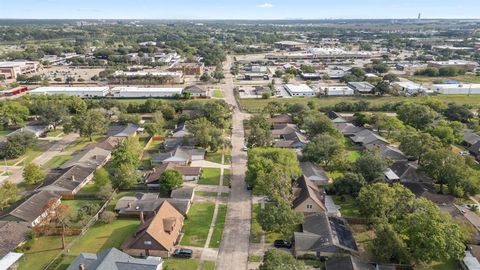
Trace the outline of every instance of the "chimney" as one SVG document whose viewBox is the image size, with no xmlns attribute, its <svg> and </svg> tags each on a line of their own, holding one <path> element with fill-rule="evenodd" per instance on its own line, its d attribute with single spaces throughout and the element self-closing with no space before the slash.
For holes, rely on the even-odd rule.
<svg viewBox="0 0 480 270">
<path fill-rule="evenodd" d="M 144 214 L 142 210 L 140 213 L 140 220 L 141 224 L 144 224 L 145 222 L 144 218 Z"/>
<path fill-rule="evenodd" d="M 79 263 L 79 270 L 85 270 L 85 266 L 82 262 L 80 265 Z"/>
<path fill-rule="evenodd" d="M 75 176 L 73 174 L 71 178 L 73 182 L 74 180 L 75 182 Z"/>
</svg>

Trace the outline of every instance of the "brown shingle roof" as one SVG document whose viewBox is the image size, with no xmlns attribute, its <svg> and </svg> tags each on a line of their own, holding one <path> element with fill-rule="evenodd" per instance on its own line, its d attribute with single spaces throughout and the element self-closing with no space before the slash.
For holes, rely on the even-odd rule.
<svg viewBox="0 0 480 270">
<path fill-rule="evenodd" d="M 175 170 L 179 172 L 182 176 L 196 176 L 200 174 L 201 167 L 180 166 L 174 163 L 168 162 L 169 163 L 164 163 L 157 166 L 149 173 L 147 175 L 144 182 L 149 183 L 154 182 L 158 180 L 163 172 L 167 170 Z"/>
<path fill-rule="evenodd" d="M 303 175 L 302 176 L 298 178 L 296 182 L 297 186 L 300 190 L 298 196 L 294 199 L 292 204 L 294 209 L 295 208 L 297 207 L 307 199 L 309 198 L 313 200 L 323 211 L 326 211 L 326 208 L 324 204 L 322 196 L 323 196 L 321 191 L 320 190 L 313 182 Z"/>
</svg>

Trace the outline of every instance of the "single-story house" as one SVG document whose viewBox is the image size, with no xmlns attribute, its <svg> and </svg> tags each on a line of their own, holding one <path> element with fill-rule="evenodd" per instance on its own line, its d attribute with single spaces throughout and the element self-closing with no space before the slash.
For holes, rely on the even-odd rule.
<svg viewBox="0 0 480 270">
<path fill-rule="evenodd" d="M 463 259 L 461 261 L 461 265 L 462 269 L 467 270 L 476 270 L 480 269 L 480 246 L 478 245 L 468 245 L 468 249 L 465 251 L 465 255 Z"/>
<path fill-rule="evenodd" d="M 149 172 L 145 176 L 145 183 L 149 186 L 158 186 L 158 181 L 162 173 L 167 170 L 174 170 L 179 172 L 182 176 L 183 181 L 194 181 L 199 180 L 201 173 L 201 167 L 180 166 L 174 163 L 169 162 L 167 163 L 163 163 L 155 167 Z"/>
<path fill-rule="evenodd" d="M 97 148 L 97 147 L 111 152 L 115 147 L 118 144 L 125 138 L 122 137 L 109 137 L 95 144 L 88 145 L 85 149 L 90 149 Z"/>
<path fill-rule="evenodd" d="M 181 123 L 181 124 L 176 125 L 174 129 L 172 131 L 172 136 L 170 137 L 177 138 L 182 138 L 186 136 L 191 135 L 191 134 L 188 130 L 185 123 Z"/>
<path fill-rule="evenodd" d="M 64 196 L 72 197 L 84 187 L 88 182 L 92 180 L 96 167 L 85 167 L 78 165 L 76 165 L 71 167 L 64 170 L 64 172 L 50 183 L 45 183 L 47 184 L 39 189 L 42 190 L 51 191 Z"/>
<path fill-rule="evenodd" d="M 286 114 L 278 114 L 280 115 L 275 115 L 271 116 L 270 121 L 273 125 L 279 125 L 283 124 L 284 125 L 289 124 L 293 124 L 294 123 L 290 115 Z"/>
<path fill-rule="evenodd" d="M 348 82 L 347 85 L 352 89 L 353 89 L 355 93 L 360 94 L 368 94 L 373 92 L 373 90 L 375 87 L 371 84 L 367 82 Z"/>
<path fill-rule="evenodd" d="M 158 256 L 164 258 L 166 258 L 170 256 L 174 250 L 175 245 L 178 243 L 178 239 L 184 222 L 184 216 L 167 201 L 164 201 L 158 210 L 156 215 L 145 221 L 143 221 L 141 215 L 141 223 L 137 231 L 133 236 L 126 240 L 122 246 L 122 250 L 126 253 L 133 256 Z"/>
<path fill-rule="evenodd" d="M 340 254 L 356 254 L 358 250 L 354 237 L 346 221 L 340 217 L 334 216 L 328 216 L 325 212 L 306 216 L 302 225 L 302 232 L 294 232 L 294 254 L 296 257 L 308 254 L 312 254 L 319 258 L 336 256 Z"/>
<path fill-rule="evenodd" d="M 16 133 L 21 132 L 29 132 L 33 134 L 37 138 L 41 136 L 49 130 L 49 126 L 41 125 L 28 125 L 14 131 L 7 135 L 9 136 Z"/>
<path fill-rule="evenodd" d="M 195 188 L 196 187 L 192 187 L 186 186 L 185 187 L 181 187 L 173 190 L 172 191 L 170 195 L 171 198 L 180 199 L 186 199 L 192 201 L 193 201 Z"/>
<path fill-rule="evenodd" d="M 10 221 L 0 221 L 0 269 L 14 269 L 13 267 L 21 257 L 24 254 L 12 252 L 19 246 L 26 242 L 27 236 L 27 232 L 29 231 L 28 224 L 24 222 Z"/>
<path fill-rule="evenodd" d="M 274 147 L 289 148 L 301 148 L 305 146 L 308 142 L 308 140 L 304 134 L 298 129 L 297 125 L 293 124 L 273 124 L 272 136 L 276 139 L 274 143 Z"/>
<path fill-rule="evenodd" d="M 120 137 L 124 138 L 132 136 L 134 136 L 137 134 L 138 126 L 134 124 L 129 123 L 129 124 L 121 126 L 116 125 L 112 126 L 110 126 L 108 131 L 107 132 L 107 136 L 110 137 Z"/>
<path fill-rule="evenodd" d="M 24 222 L 30 227 L 34 227 L 45 221 L 49 214 L 57 208 L 61 202 L 61 196 L 53 192 L 49 191 L 40 191 L 35 193 L 34 193 L 26 198 L 12 209 L 9 213 L 2 218 L 3 220 L 7 221 L 11 221 Z"/>
<path fill-rule="evenodd" d="M 98 168 L 104 166 L 111 157 L 111 151 L 98 147 L 91 148 L 86 148 L 77 152 L 72 158 L 62 165 L 61 164 L 60 168 L 65 169 L 78 165 L 84 167 L 91 167 Z"/>
<path fill-rule="evenodd" d="M 66 270 L 104 270 L 108 269 L 117 270 L 129 269 L 148 270 L 163 270 L 163 260 L 159 258 L 150 258 L 142 259 L 133 257 L 115 248 L 112 248 L 96 253 L 82 253 L 78 256 L 75 259 Z"/>
<path fill-rule="evenodd" d="M 382 264 L 366 262 L 354 256 L 350 255 L 348 256 L 343 256 L 339 257 L 331 258 L 325 262 L 325 270 L 398 270 L 407 270 L 412 269 L 411 267 L 404 265 Z"/>
<path fill-rule="evenodd" d="M 364 148 L 375 147 L 373 146 L 380 147 L 385 146 L 390 144 L 388 141 L 379 135 L 372 131 L 367 129 L 364 129 L 364 130 L 357 132 L 351 139 L 355 144 L 363 146 Z"/>
<path fill-rule="evenodd" d="M 302 213 L 306 215 L 323 212 L 327 212 L 324 202 L 325 194 L 324 190 L 320 188 L 306 177 L 302 174 L 295 182 L 293 189 L 293 193 L 294 199 L 292 203 L 292 208 L 296 211 Z"/>
<path fill-rule="evenodd" d="M 302 170 L 304 176 L 305 176 L 314 183 L 318 186 L 322 186 L 327 185 L 330 179 L 327 175 L 325 170 L 323 168 L 316 164 L 312 162 L 308 161 L 304 162 L 300 162 L 300 166 Z"/>
<path fill-rule="evenodd" d="M 204 87 L 196 85 L 191 85 L 189 86 L 188 86 L 183 89 L 183 93 L 190 93 L 191 97 L 207 97 L 208 95 L 208 90 Z"/>
<path fill-rule="evenodd" d="M 406 182 L 421 182 L 429 179 L 428 178 L 428 177 L 417 170 L 417 168 L 412 164 L 404 160 L 399 160 L 397 161 L 396 161 L 389 167 L 393 173 L 397 176 L 399 181 Z"/>
<path fill-rule="evenodd" d="M 187 214 L 191 205 L 191 201 L 188 199 L 162 198 L 158 198 L 159 193 L 138 193 L 133 196 L 125 196 L 120 198 L 115 206 L 115 210 L 119 216 L 135 217 L 139 217 L 142 211 L 146 217 L 150 217 L 154 215 L 154 213 L 158 211 L 159 207 L 163 204 L 164 201 L 167 201 L 177 210 L 184 215 Z"/>
<path fill-rule="evenodd" d="M 193 161 L 204 160 L 206 152 L 206 150 L 198 148 L 182 146 L 179 146 L 174 150 L 164 153 L 160 153 L 152 155 L 151 162 L 155 164 L 166 163 L 175 163 L 179 165 L 187 165 Z"/>
<path fill-rule="evenodd" d="M 406 161 L 409 159 L 408 158 L 403 152 L 396 148 L 390 145 L 383 145 L 378 148 L 381 156 L 384 158 L 391 159 L 389 160 L 396 161 Z M 370 145 L 370 149 L 372 149 L 371 147 Z"/>
<path fill-rule="evenodd" d="M 467 130 L 464 130 L 463 140 L 463 144 L 469 147 L 480 141 L 480 135 L 479 135 L 471 130 L 469 129 L 465 129 Z"/>
<path fill-rule="evenodd" d="M 349 137 L 353 136 L 363 130 L 365 130 L 365 128 L 356 126 L 350 123 L 336 123 L 335 125 L 336 129 L 340 131 L 343 135 Z"/>
</svg>

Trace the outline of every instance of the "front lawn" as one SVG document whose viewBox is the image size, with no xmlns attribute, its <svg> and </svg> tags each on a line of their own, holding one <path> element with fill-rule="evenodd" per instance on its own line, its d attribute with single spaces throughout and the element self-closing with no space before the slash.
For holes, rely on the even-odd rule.
<svg viewBox="0 0 480 270">
<path fill-rule="evenodd" d="M 42 168 L 47 169 L 52 169 L 60 167 L 62 165 L 72 158 L 72 156 L 70 155 L 57 155 L 59 156 L 55 156 L 43 165 Z"/>
<path fill-rule="evenodd" d="M 60 267 L 57 269 L 63 269 L 63 266 L 67 266 L 82 252 L 96 253 L 106 249 L 114 247 L 119 249 L 125 240 L 136 232 L 140 223 L 141 222 L 137 219 L 120 218 L 109 224 L 98 222 L 89 229 L 84 236 L 77 241 L 70 249 L 63 260 Z"/>
<path fill-rule="evenodd" d="M 60 253 L 62 249 L 61 238 L 60 236 L 40 236 L 35 239 L 32 244 L 30 249 L 24 251 L 24 256 L 20 259 L 19 270 L 41 270 L 46 266 L 53 260 L 56 255 Z M 67 237 L 66 240 L 67 244 L 74 238 L 72 237 Z"/>
<path fill-rule="evenodd" d="M 66 147 L 65 151 L 76 151 L 81 150 L 85 147 L 90 144 L 96 143 L 101 141 L 104 137 L 103 135 L 92 136 L 92 141 L 90 141 L 90 139 L 86 137 L 80 137 L 76 139 L 76 140 Z"/>
<path fill-rule="evenodd" d="M 253 243 L 260 243 L 261 239 L 262 232 L 263 232 L 261 227 L 259 223 L 258 222 L 257 218 L 259 214 L 261 209 L 261 205 L 259 204 L 253 204 L 252 207 L 251 227 L 250 236 L 250 242 Z"/>
<path fill-rule="evenodd" d="M 223 186 L 230 186 L 232 176 L 231 171 L 230 169 L 224 169 L 223 182 Z"/>
<path fill-rule="evenodd" d="M 36 144 L 36 145 L 31 148 L 27 149 L 26 153 L 23 155 L 15 159 L 11 159 L 7 160 L 7 165 L 13 165 L 21 161 L 23 161 L 20 163 L 27 164 L 31 162 L 31 161 L 49 149 L 54 143 L 55 142 L 51 142 L 44 140 L 38 140 Z"/>
<path fill-rule="evenodd" d="M 183 259 L 169 258 L 165 260 L 163 265 L 164 269 L 174 270 L 197 270 L 200 261 L 197 259 Z"/>
<path fill-rule="evenodd" d="M 340 211 L 343 217 L 361 217 L 358 205 L 358 203 L 353 197 L 349 196 L 331 196 L 336 205 L 341 206 Z"/>
<path fill-rule="evenodd" d="M 198 179 L 198 184 L 207 185 L 219 185 L 221 170 L 217 168 L 206 168 L 202 169 L 202 174 L 199 180 Z"/>
<path fill-rule="evenodd" d="M 46 137 L 57 137 L 63 134 L 63 131 L 61 130 L 50 130 L 52 131 L 48 131 L 46 135 L 48 136 Z"/>
<path fill-rule="evenodd" d="M 223 96 L 223 94 L 220 89 L 214 89 L 213 92 L 213 97 L 220 98 L 224 97 Z"/>
<path fill-rule="evenodd" d="M 223 232 L 227 210 L 227 205 L 221 204 L 220 204 L 218 208 L 217 217 L 214 230 L 210 241 L 209 247 L 212 248 L 219 248 L 223 233 Z"/>
<path fill-rule="evenodd" d="M 217 192 L 200 191 L 195 191 L 195 195 L 197 196 L 208 197 L 215 197 L 217 196 Z M 222 197 L 228 197 L 229 195 L 229 193 L 223 192 L 219 195 Z"/>
<path fill-rule="evenodd" d="M 214 270 L 215 268 L 215 262 L 213 261 L 204 261 L 203 264 L 203 270 Z"/>
<path fill-rule="evenodd" d="M 221 164 L 222 162 L 222 149 L 221 149 L 214 152 L 207 152 L 206 155 L 205 159 L 208 161 L 209 161 Z"/>
<path fill-rule="evenodd" d="M 447 260 L 449 261 L 441 262 L 434 262 L 424 266 L 418 266 L 413 269 L 420 270 L 460 270 L 462 269 L 459 262 L 454 260 Z"/>
<path fill-rule="evenodd" d="M 191 208 L 184 223 L 183 230 L 184 234 L 180 244 L 186 246 L 204 247 L 206 241 L 213 216 L 215 205 L 212 203 L 195 203 Z"/>
</svg>

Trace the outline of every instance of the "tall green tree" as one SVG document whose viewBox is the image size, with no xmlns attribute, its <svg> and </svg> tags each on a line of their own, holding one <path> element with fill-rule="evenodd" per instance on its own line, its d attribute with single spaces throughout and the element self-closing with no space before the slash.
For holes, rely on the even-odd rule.
<svg viewBox="0 0 480 270">
<path fill-rule="evenodd" d="M 249 129 L 247 140 L 247 145 L 250 147 L 261 147 L 270 146 L 272 142 L 271 128 L 271 124 L 265 115 L 254 115 L 249 121 L 248 125 Z"/>
<path fill-rule="evenodd" d="M 273 249 L 268 249 L 265 253 L 262 263 L 259 268 L 261 270 L 306 270 L 307 268 L 305 264 L 301 261 L 296 259 L 289 253 L 285 252 L 281 250 Z"/>
<path fill-rule="evenodd" d="M 14 101 L 5 101 L 0 103 L 0 122 L 4 127 L 13 126 L 23 126 L 29 115 L 29 109 L 25 106 L 18 102 Z"/>
<path fill-rule="evenodd" d="M 100 135 L 106 132 L 108 127 L 109 121 L 104 114 L 97 110 L 89 110 L 84 113 L 76 115 L 72 119 L 70 124 L 64 126 L 64 131 L 68 132 L 73 131 L 78 131 L 82 137 L 88 137 L 92 141 L 94 135 Z"/>
<path fill-rule="evenodd" d="M 398 139 L 400 143 L 399 148 L 405 155 L 411 156 L 417 159 L 420 165 L 424 161 L 424 157 L 427 152 L 431 149 L 438 149 L 443 148 L 442 144 L 438 138 L 431 135 L 427 133 L 417 131 L 411 128 L 408 128 L 401 132 L 397 139 Z"/>
<path fill-rule="evenodd" d="M 115 167 L 126 164 L 135 168 L 139 167 L 140 161 L 140 157 L 142 150 L 142 148 L 139 142 L 137 137 L 133 136 L 130 136 L 115 146 L 112 152 L 112 165 Z"/>
<path fill-rule="evenodd" d="M 10 204 L 16 201 L 17 199 L 18 188 L 15 184 L 7 180 L 2 184 L 0 184 L 0 210 L 2 210 L 10 206 Z"/>
<path fill-rule="evenodd" d="M 171 191 L 182 186 L 183 183 L 182 176 L 178 171 L 174 170 L 165 170 L 161 175 L 159 179 L 159 184 L 160 192 L 166 196 L 170 196 Z"/>
<path fill-rule="evenodd" d="M 341 144 L 339 143 L 338 139 L 327 134 L 323 135 L 316 135 L 309 143 L 307 143 L 303 150 L 303 158 L 306 160 L 321 164 L 327 166 L 329 165 L 332 160 L 332 157 L 338 153 L 341 148 Z"/>
<path fill-rule="evenodd" d="M 405 103 L 399 107 L 397 111 L 399 119 L 405 123 L 417 129 L 424 129 L 428 128 L 430 124 L 432 124 L 434 120 L 438 115 L 434 110 L 429 107 L 425 105 L 414 103 Z"/>
<path fill-rule="evenodd" d="M 380 155 L 378 151 L 370 151 L 365 152 L 361 157 L 357 159 L 355 163 L 355 167 L 356 171 L 362 175 L 366 181 L 370 183 L 384 180 L 385 177 L 384 174 L 388 169 L 389 161 L 385 159 Z"/>
<path fill-rule="evenodd" d="M 258 216 L 258 220 L 263 230 L 269 232 L 276 232 L 281 234 L 286 237 L 291 236 L 296 226 L 303 222 L 303 215 L 300 213 L 294 210 L 289 202 L 280 201 L 273 204 L 269 204 L 264 207 L 266 208 L 261 210 Z"/>
<path fill-rule="evenodd" d="M 36 163 L 28 163 L 24 168 L 23 174 L 22 175 L 24 179 L 24 180 L 27 184 L 32 185 L 36 184 L 40 182 L 45 178 L 45 174 Z"/>
</svg>

